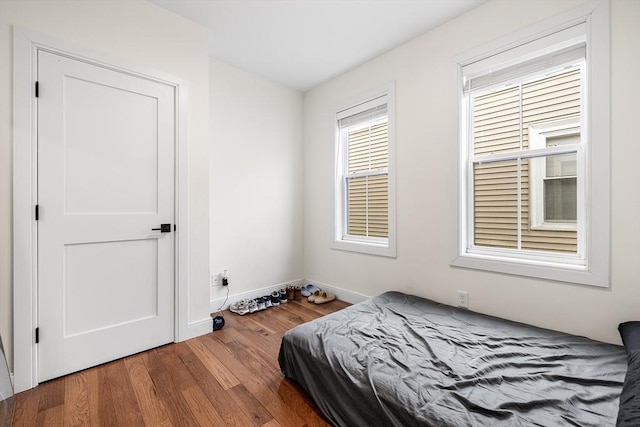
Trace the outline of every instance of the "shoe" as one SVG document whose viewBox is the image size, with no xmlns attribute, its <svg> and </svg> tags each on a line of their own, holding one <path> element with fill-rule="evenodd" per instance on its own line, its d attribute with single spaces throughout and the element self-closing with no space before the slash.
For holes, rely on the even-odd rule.
<svg viewBox="0 0 640 427">
<path fill-rule="evenodd" d="M 319 296 L 318 297 L 314 299 L 314 303 L 317 304 L 323 304 L 332 301 L 336 299 L 335 295 L 325 292 L 321 292 Z"/>
<path fill-rule="evenodd" d="M 313 294 L 308 297 L 308 302 L 312 303 L 321 295 L 322 291 L 320 290 L 316 290 Z"/>
<path fill-rule="evenodd" d="M 270 308 L 273 307 L 273 306 L 270 294 L 262 297 L 265 303 L 266 308 Z"/>
<path fill-rule="evenodd" d="M 321 289 L 312 284 L 307 284 L 301 287 L 301 295 L 307 297 L 311 296 L 315 291 L 319 291 Z"/>
<path fill-rule="evenodd" d="M 284 289 L 280 289 L 279 293 L 280 297 L 280 302 L 284 304 L 284 303 L 288 303 L 288 298 L 287 291 Z"/>
<path fill-rule="evenodd" d="M 264 310 L 267 308 L 263 297 L 260 297 L 256 299 L 259 312 L 260 311 Z"/>
<path fill-rule="evenodd" d="M 248 305 L 248 309 L 250 313 L 254 313 L 258 311 L 258 304 L 256 299 L 249 301 Z"/>
<path fill-rule="evenodd" d="M 248 313 L 249 313 L 248 304 L 246 300 L 242 300 L 231 304 L 229 308 L 231 312 L 236 313 L 234 314 L 244 315 Z"/>
<path fill-rule="evenodd" d="M 294 292 L 293 299 L 296 300 L 300 300 L 301 298 L 301 287 L 299 286 L 295 286 L 294 288 Z"/>
<path fill-rule="evenodd" d="M 294 286 L 292 285 L 288 286 L 287 286 L 286 290 L 287 294 L 287 298 L 290 302 L 291 301 L 295 299 L 295 295 Z"/>
<path fill-rule="evenodd" d="M 280 295 L 279 291 L 274 291 L 271 295 L 271 302 L 273 306 L 279 306 L 280 304 Z"/>
</svg>

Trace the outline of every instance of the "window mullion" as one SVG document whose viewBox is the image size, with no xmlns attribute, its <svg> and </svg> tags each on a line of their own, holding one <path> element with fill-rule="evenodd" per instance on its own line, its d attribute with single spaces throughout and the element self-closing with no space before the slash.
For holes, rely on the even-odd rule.
<svg viewBox="0 0 640 427">
<path fill-rule="evenodd" d="M 519 158 L 517 161 L 516 176 L 517 184 L 516 182 L 517 190 L 517 214 L 517 246 L 518 250 L 522 250 L 522 159 Z"/>
<path fill-rule="evenodd" d="M 365 180 L 365 236 L 369 237 L 369 183 L 369 178 L 368 176 Z"/>
<path fill-rule="evenodd" d="M 370 226 L 369 217 L 369 178 L 367 175 L 365 187 L 366 188 L 365 195 L 365 218 L 366 230 L 365 234 L 368 238 L 370 234 L 369 230 Z M 371 135 L 372 127 L 373 126 L 369 125 L 368 130 L 368 171 L 371 171 L 371 158 L 372 154 L 371 149 L 371 140 L 372 136 Z"/>
</svg>

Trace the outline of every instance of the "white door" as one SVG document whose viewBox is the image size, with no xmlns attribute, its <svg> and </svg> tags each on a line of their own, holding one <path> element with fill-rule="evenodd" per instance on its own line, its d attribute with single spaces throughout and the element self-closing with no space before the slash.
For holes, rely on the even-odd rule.
<svg viewBox="0 0 640 427">
<path fill-rule="evenodd" d="M 38 135 L 38 274 L 39 380 L 43 381 L 174 341 L 174 155 L 175 139 L 174 88 L 168 85 L 39 50 L 37 111 Z M 153 231 L 162 224 L 170 224 L 170 232 Z"/>
</svg>

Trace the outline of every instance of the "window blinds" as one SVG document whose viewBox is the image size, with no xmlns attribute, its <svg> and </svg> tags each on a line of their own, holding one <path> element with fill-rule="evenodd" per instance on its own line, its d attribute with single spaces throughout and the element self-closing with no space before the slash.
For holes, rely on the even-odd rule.
<svg viewBox="0 0 640 427">
<path fill-rule="evenodd" d="M 387 116 L 387 96 L 383 95 L 374 99 L 338 112 L 337 115 L 339 129 L 342 129 L 354 126 L 358 124 L 367 122 Z"/>
<path fill-rule="evenodd" d="M 586 24 L 583 23 L 542 37 L 524 45 L 515 47 L 499 54 L 493 55 L 466 65 L 462 68 L 464 89 L 466 92 L 507 82 L 523 76 L 560 68 L 564 65 L 586 59 Z"/>
</svg>

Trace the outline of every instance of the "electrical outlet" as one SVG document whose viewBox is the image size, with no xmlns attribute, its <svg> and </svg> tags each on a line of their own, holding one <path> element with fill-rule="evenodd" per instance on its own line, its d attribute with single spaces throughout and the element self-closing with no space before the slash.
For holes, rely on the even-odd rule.
<svg viewBox="0 0 640 427">
<path fill-rule="evenodd" d="M 229 271 L 226 269 L 224 269 L 220 276 L 221 276 L 221 285 L 226 287 L 227 286 L 229 285 Z"/>
<path fill-rule="evenodd" d="M 213 273 L 211 276 L 211 286 L 220 286 L 221 284 L 221 274 L 219 273 Z"/>
<path fill-rule="evenodd" d="M 457 293 L 457 305 L 458 307 L 468 309 L 469 307 L 469 292 L 465 291 L 462 291 L 458 290 Z"/>
</svg>

